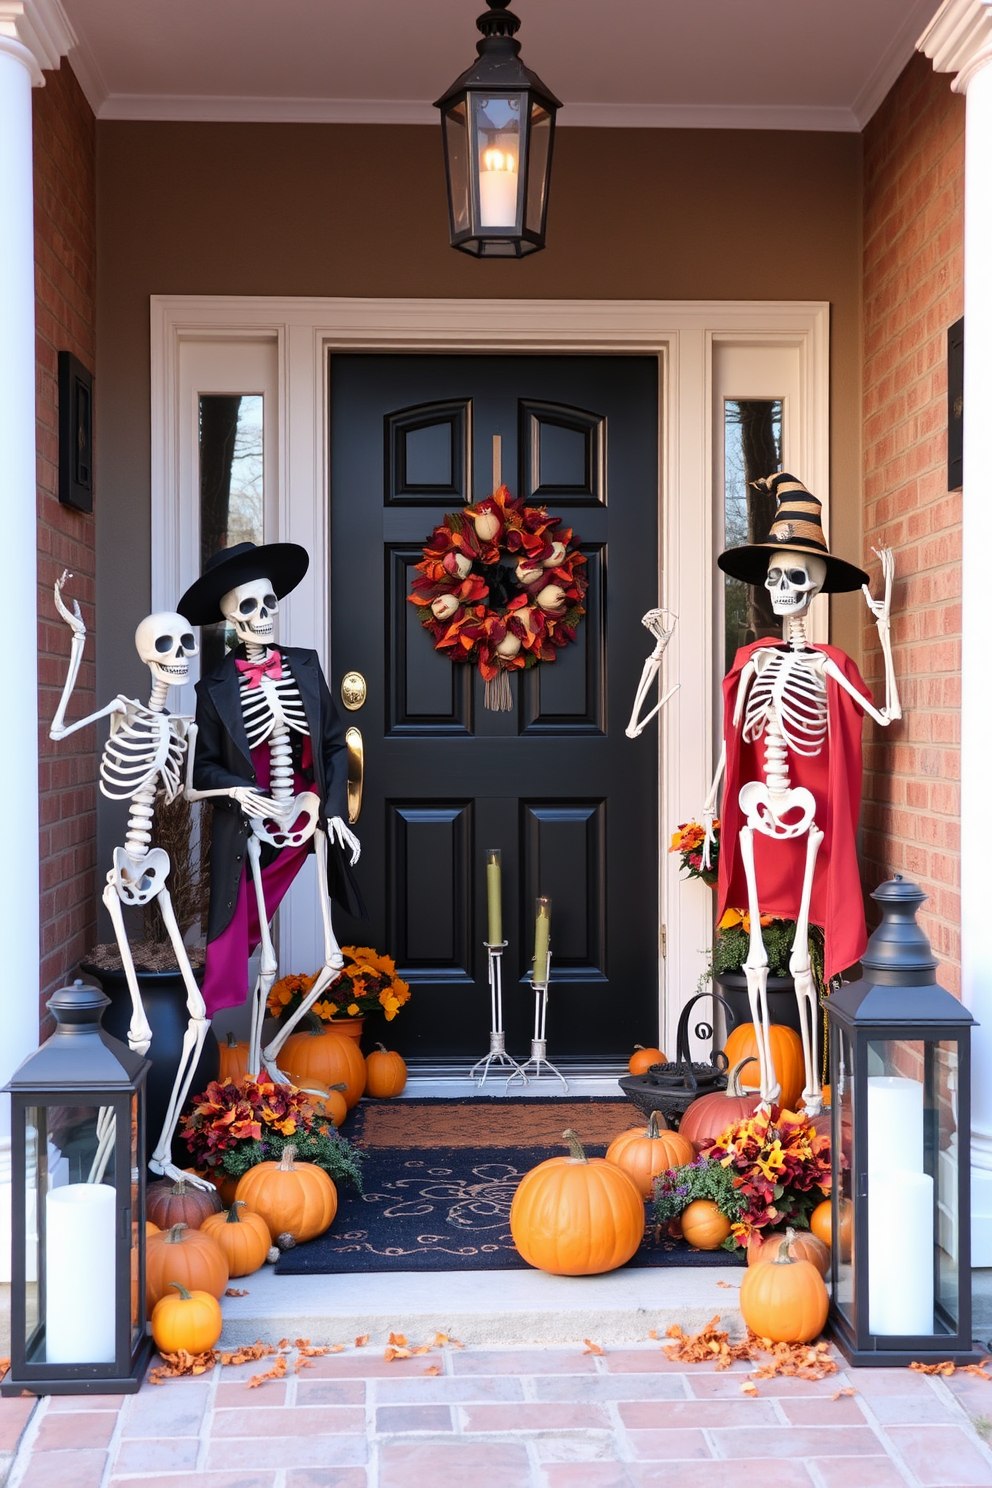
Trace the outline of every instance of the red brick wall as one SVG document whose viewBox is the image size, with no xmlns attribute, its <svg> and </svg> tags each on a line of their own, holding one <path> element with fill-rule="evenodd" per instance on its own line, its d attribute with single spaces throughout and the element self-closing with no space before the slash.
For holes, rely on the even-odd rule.
<svg viewBox="0 0 992 1488">
<path fill-rule="evenodd" d="M 895 663 L 905 717 L 887 730 L 867 724 L 863 849 L 867 889 L 898 871 L 917 881 L 930 897 L 922 916 L 949 988 L 959 988 L 960 941 L 959 916 L 960 493 L 946 490 L 946 330 L 962 314 L 964 103 L 923 56 L 914 57 L 866 129 L 864 137 L 864 560 L 871 573 L 879 573 L 872 547 L 892 546 L 897 561 L 893 629 Z M 884 696 L 882 659 L 874 624 L 866 618 L 864 644 L 865 675 L 880 706 Z"/>
<path fill-rule="evenodd" d="M 58 502 L 58 351 L 72 351 L 91 371 L 95 366 L 96 229 L 95 224 L 95 119 L 67 61 L 59 70 L 46 74 L 46 85 L 33 93 L 37 355 L 36 369 L 39 626 L 39 774 L 41 829 L 41 954 L 40 987 L 42 1000 L 67 976 L 94 939 L 96 801 L 94 731 L 88 728 L 54 746 L 46 734 L 67 670 L 69 630 L 53 613 L 52 583 L 65 567 L 74 574 L 67 592 L 79 598 L 91 634 L 69 713 L 70 721 L 94 710 L 94 650 L 95 520 Z"/>
</svg>

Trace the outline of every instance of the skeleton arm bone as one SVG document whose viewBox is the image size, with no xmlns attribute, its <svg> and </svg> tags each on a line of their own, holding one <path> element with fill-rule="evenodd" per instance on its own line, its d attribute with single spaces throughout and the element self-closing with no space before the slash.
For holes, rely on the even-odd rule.
<svg viewBox="0 0 992 1488">
<path fill-rule="evenodd" d="M 189 727 L 187 737 L 187 764 L 184 794 L 187 801 L 194 802 L 219 799 L 231 799 L 237 802 L 246 816 L 250 818 L 270 818 L 277 813 L 277 804 L 251 784 L 237 784 L 204 790 L 196 789 L 193 784 L 194 764 L 198 729 L 194 722 Z"/>
<path fill-rule="evenodd" d="M 882 726 L 886 726 L 902 717 L 901 711 L 890 713 L 887 707 L 880 711 L 848 680 L 832 660 L 827 657 L 823 672 L 847 692 L 875 722 Z"/>
<path fill-rule="evenodd" d="M 641 718 L 640 714 L 662 665 L 664 653 L 674 632 L 677 617 L 667 610 L 653 609 L 646 613 L 641 622 L 656 638 L 656 645 L 644 664 L 635 697 L 630 720 L 625 731 L 628 738 L 637 738 L 650 721 L 659 714 L 681 685 L 677 683 L 671 687 L 647 715 Z M 665 623 L 670 618 L 670 626 Z"/>
<path fill-rule="evenodd" d="M 712 867 L 711 849 L 716 843 L 713 825 L 716 814 L 720 784 L 726 770 L 726 741 L 721 745 L 721 752 L 709 791 L 703 806 L 702 819 L 706 833 L 703 846 L 703 866 L 707 871 Z M 733 718 L 734 727 L 738 728 L 742 716 L 749 685 L 755 674 L 756 668 L 752 660 L 747 662 L 740 676 Z"/>
<path fill-rule="evenodd" d="M 54 585 L 54 597 L 57 610 L 70 627 L 72 632 L 69 668 L 56 712 L 49 730 L 49 737 L 55 742 L 109 715 L 126 713 L 127 702 L 119 696 L 103 708 L 69 725 L 65 725 L 65 713 L 78 677 L 86 638 L 86 629 L 77 601 L 73 601 L 72 612 L 68 609 L 61 596 L 62 586 L 71 575 L 66 569 Z"/>
<path fill-rule="evenodd" d="M 881 562 L 884 587 L 882 600 L 874 600 L 867 585 L 861 587 L 869 608 L 876 620 L 876 625 L 883 654 L 885 672 L 886 700 L 881 717 L 869 708 L 876 721 L 886 725 L 901 718 L 902 714 L 891 647 L 890 626 L 891 601 L 894 576 L 894 558 L 890 548 L 872 549 Z"/>
</svg>

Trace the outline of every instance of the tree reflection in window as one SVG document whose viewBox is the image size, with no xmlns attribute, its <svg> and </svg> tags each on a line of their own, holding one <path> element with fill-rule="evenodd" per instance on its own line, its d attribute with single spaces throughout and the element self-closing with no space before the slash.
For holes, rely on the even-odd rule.
<svg viewBox="0 0 992 1488">
<path fill-rule="evenodd" d="M 724 406 L 725 461 L 724 482 L 724 530 L 726 547 L 766 542 L 776 507 L 775 496 L 754 489 L 752 482 L 780 470 L 782 459 L 783 400 L 779 399 L 726 399 Z M 767 591 L 725 575 L 724 637 L 725 667 L 728 671 L 738 648 L 756 639 L 781 637 L 781 623 L 772 610 Z"/>
<path fill-rule="evenodd" d="M 263 395 L 200 394 L 199 401 L 200 545 L 201 572 L 207 560 L 220 550 L 245 541 L 264 542 Z M 233 641 L 223 623 L 203 628 L 201 672 L 205 674 L 219 662 Z"/>
</svg>

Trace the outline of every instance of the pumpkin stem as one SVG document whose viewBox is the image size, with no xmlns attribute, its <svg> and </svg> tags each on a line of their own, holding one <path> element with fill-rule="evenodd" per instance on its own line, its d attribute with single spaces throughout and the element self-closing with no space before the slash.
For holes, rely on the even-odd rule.
<svg viewBox="0 0 992 1488">
<path fill-rule="evenodd" d="M 749 1056 L 740 1061 L 734 1066 L 729 1078 L 727 1092 L 728 1097 L 742 1098 L 745 1093 L 740 1084 L 740 1072 L 748 1063 L 757 1062 L 756 1056 Z"/>
<path fill-rule="evenodd" d="M 646 1135 L 652 1139 L 658 1139 L 662 1131 L 668 1130 L 668 1124 L 663 1112 L 656 1110 L 651 1113 L 648 1124 Z"/>
<path fill-rule="evenodd" d="M 773 1257 L 771 1264 L 781 1265 L 795 1263 L 795 1258 L 791 1253 L 791 1247 L 796 1237 L 796 1232 L 794 1228 L 788 1227 L 785 1232 L 782 1242 L 775 1257 Z"/>
<path fill-rule="evenodd" d="M 191 1294 L 182 1284 L 174 1282 L 170 1282 L 169 1285 L 176 1288 L 179 1293 L 180 1300 L 187 1301 L 192 1300 Z"/>
<path fill-rule="evenodd" d="M 581 1142 L 577 1134 L 573 1129 L 569 1128 L 562 1133 L 563 1137 L 568 1143 L 571 1155 L 571 1160 L 585 1164 L 588 1160 Z"/>
<path fill-rule="evenodd" d="M 235 1049 L 237 1046 L 237 1041 L 236 1036 L 232 1030 L 228 1030 L 226 1037 L 227 1049 Z"/>
<path fill-rule="evenodd" d="M 283 1151 L 279 1166 L 279 1170 L 283 1172 L 290 1172 L 295 1171 L 294 1162 L 297 1150 L 295 1144 L 287 1144 Z"/>
<path fill-rule="evenodd" d="M 226 1217 L 226 1223 L 230 1224 L 235 1223 L 241 1223 L 237 1208 L 245 1206 L 245 1201 L 235 1199 L 232 1203 Z"/>
<path fill-rule="evenodd" d="M 635 1051 L 644 1049 L 648 1046 L 638 1043 L 635 1043 L 634 1048 Z"/>
<path fill-rule="evenodd" d="M 336 1091 L 341 1092 L 348 1089 L 346 1082 L 340 1082 L 335 1084 L 330 1085 L 327 1087 L 328 1091 Z"/>
<path fill-rule="evenodd" d="M 324 1034 L 324 1026 L 321 1020 L 312 1010 L 308 1010 L 304 1019 L 307 1030 L 311 1036 L 318 1036 Z"/>
<path fill-rule="evenodd" d="M 188 1187 L 186 1179 L 181 1177 L 174 1182 L 171 1191 L 172 1196 L 182 1196 L 186 1194 Z"/>
<path fill-rule="evenodd" d="M 377 1042 L 376 1045 L 377 1050 L 386 1055 L 389 1052 L 384 1044 Z"/>
<path fill-rule="evenodd" d="M 178 1222 L 169 1227 L 168 1234 L 167 1243 L 173 1244 L 182 1243 L 183 1238 L 181 1232 L 189 1226 L 184 1222 Z"/>
</svg>

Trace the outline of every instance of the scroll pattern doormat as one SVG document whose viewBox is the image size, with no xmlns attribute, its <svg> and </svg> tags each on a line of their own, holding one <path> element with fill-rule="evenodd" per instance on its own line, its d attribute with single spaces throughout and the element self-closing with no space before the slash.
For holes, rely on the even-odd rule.
<svg viewBox="0 0 992 1488">
<path fill-rule="evenodd" d="M 366 1152 L 363 1196 L 342 1186 L 336 1218 L 327 1234 L 285 1253 L 276 1266 L 277 1274 L 286 1275 L 396 1271 L 529 1269 L 514 1247 L 509 1227 L 509 1209 L 517 1186 L 526 1172 L 546 1158 L 566 1154 L 561 1132 L 569 1126 L 577 1130 L 590 1156 L 603 1156 L 611 1139 L 638 1122 L 637 1112 L 627 1101 L 598 1098 L 499 1098 L 416 1099 L 393 1102 L 361 1101 L 342 1130 Z M 724 1251 L 704 1252 L 656 1231 L 649 1207 L 645 1240 L 629 1265 L 639 1267 L 734 1264 L 734 1258 Z"/>
</svg>

